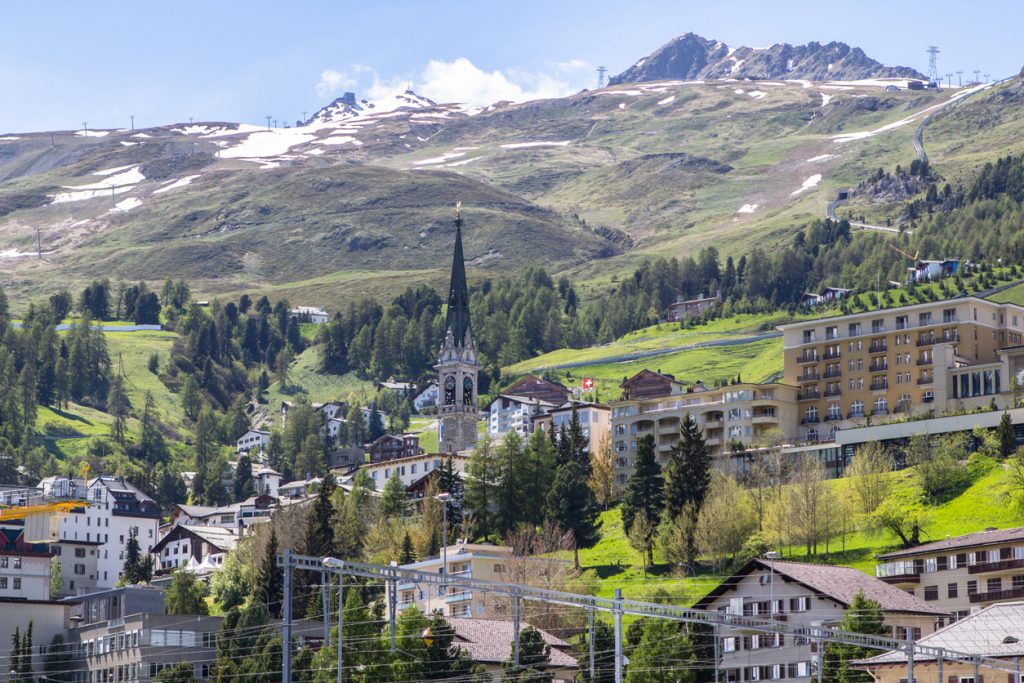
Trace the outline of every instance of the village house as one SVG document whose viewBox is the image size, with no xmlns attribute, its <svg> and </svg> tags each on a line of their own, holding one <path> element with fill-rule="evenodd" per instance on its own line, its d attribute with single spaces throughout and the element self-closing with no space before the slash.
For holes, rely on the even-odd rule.
<svg viewBox="0 0 1024 683">
<path fill-rule="evenodd" d="M 418 455 L 389 461 L 365 464 L 363 468 L 370 477 L 376 490 L 382 490 L 390 477 L 399 477 L 404 487 L 408 488 L 425 476 L 441 468 L 444 460 L 451 459 L 454 469 L 460 476 L 464 476 L 469 456 L 462 454 L 435 454 L 426 453 Z"/>
<path fill-rule="evenodd" d="M 463 649 L 474 663 L 483 666 L 491 675 L 493 681 L 497 682 L 501 680 L 514 640 L 514 622 L 506 620 L 452 617 L 447 618 L 455 633 L 453 645 Z M 548 662 L 537 667 L 551 676 L 552 683 L 570 683 L 576 680 L 580 665 L 573 655 L 575 650 L 571 644 L 543 630 L 538 630 L 545 643 L 551 648 Z"/>
<path fill-rule="evenodd" d="M 415 434 L 407 434 L 397 435 L 385 434 L 374 441 L 363 445 L 370 463 L 375 463 L 423 455 L 424 451 L 419 445 L 419 436 Z"/>
<path fill-rule="evenodd" d="M 817 293 L 810 292 L 803 295 L 800 302 L 800 306 L 811 307 L 831 303 L 837 300 L 845 297 L 851 294 L 854 290 L 835 287 L 824 287 Z"/>
<path fill-rule="evenodd" d="M 688 318 L 700 318 L 707 310 L 712 310 L 721 306 L 723 300 L 718 296 L 714 296 L 685 300 L 681 298 L 666 307 L 665 317 L 668 322 L 681 322 Z"/>
<path fill-rule="evenodd" d="M 251 429 L 236 440 L 236 451 L 240 453 L 247 453 L 253 450 L 264 451 L 269 443 L 270 435 L 269 431 L 255 429 Z"/>
<path fill-rule="evenodd" d="M 539 429 L 547 433 L 554 428 L 558 434 L 563 427 L 568 431 L 574 412 L 578 418 L 583 435 L 587 442 L 589 453 L 596 453 L 602 439 L 608 439 L 611 433 L 611 411 L 608 405 L 593 402 L 570 400 L 543 413 L 531 416 L 533 427 L 531 431 Z"/>
<path fill-rule="evenodd" d="M 328 321 L 329 317 L 326 311 L 318 307 L 308 306 L 298 306 L 289 310 L 289 314 L 301 322 L 308 322 L 316 324 L 324 324 Z"/>
<path fill-rule="evenodd" d="M 535 399 L 556 405 L 560 405 L 571 398 L 571 391 L 560 383 L 548 380 L 528 373 L 505 390 L 504 394 L 530 399 Z"/>
<path fill-rule="evenodd" d="M 437 381 L 431 381 L 414 397 L 412 405 L 415 413 L 422 414 L 424 410 L 437 407 L 439 387 Z"/>
<path fill-rule="evenodd" d="M 514 431 L 523 435 L 532 433 L 533 426 L 532 417 L 543 414 L 557 405 L 553 403 L 534 398 L 503 393 L 494 398 L 487 407 L 488 433 L 492 438 L 500 438 L 510 431 Z"/>
<path fill-rule="evenodd" d="M 474 544 L 461 541 L 447 547 L 447 553 L 402 566 L 402 568 L 437 574 L 446 574 L 454 579 L 469 578 L 497 581 L 508 580 L 506 576 L 512 556 L 512 548 L 487 544 Z M 401 581 L 397 585 L 398 602 L 400 609 L 413 605 L 427 615 L 438 609 L 448 617 L 464 617 L 483 618 L 496 617 L 495 602 L 502 601 L 507 603 L 507 599 L 494 593 L 475 593 L 460 587 L 448 587 L 431 584 L 419 584 L 415 582 Z M 503 611 L 499 616 L 508 616 Z"/>
<path fill-rule="evenodd" d="M 239 538 L 233 530 L 214 526 L 199 526 L 177 525 L 154 546 L 152 552 L 157 573 L 168 573 L 183 567 L 198 574 L 206 574 L 222 564 L 227 553 L 236 547 Z"/>
</svg>

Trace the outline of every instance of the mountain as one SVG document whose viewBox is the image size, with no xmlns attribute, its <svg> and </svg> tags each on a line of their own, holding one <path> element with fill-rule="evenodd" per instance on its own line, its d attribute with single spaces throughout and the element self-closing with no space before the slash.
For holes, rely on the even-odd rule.
<svg viewBox="0 0 1024 683">
<path fill-rule="evenodd" d="M 712 41 L 692 33 L 686 33 L 674 39 L 611 80 L 610 84 L 634 83 L 664 80 L 711 80 L 728 78 L 745 79 L 802 79 L 814 81 L 853 80 L 872 78 L 927 79 L 922 74 L 908 67 L 888 67 L 870 58 L 859 48 L 849 46 L 841 42 L 833 42 L 823 45 L 816 42 L 795 46 L 784 43 L 767 48 L 730 47 L 720 41 Z"/>
</svg>

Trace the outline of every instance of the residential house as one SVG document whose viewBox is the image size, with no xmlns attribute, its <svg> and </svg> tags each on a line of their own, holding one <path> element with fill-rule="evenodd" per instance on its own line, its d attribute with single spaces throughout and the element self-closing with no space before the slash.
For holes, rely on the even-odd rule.
<svg viewBox="0 0 1024 683">
<path fill-rule="evenodd" d="M 885 625 L 893 638 L 918 640 L 943 625 L 948 615 L 941 609 L 882 581 L 852 568 L 785 561 L 773 561 L 756 558 L 749 562 L 695 604 L 696 608 L 783 621 L 790 627 L 837 627 L 857 592 L 881 605 Z M 788 679 L 813 680 L 811 672 L 816 670 L 820 651 L 807 637 L 754 633 L 741 629 L 723 628 L 719 634 L 720 669 L 723 682 L 738 682 Z"/>
<path fill-rule="evenodd" d="M 801 298 L 800 305 L 806 307 L 812 307 L 833 302 L 850 294 L 855 290 L 835 287 L 824 287 L 817 293 L 812 292 L 806 293 Z"/>
<path fill-rule="evenodd" d="M 571 397 L 571 392 L 562 384 L 529 374 L 528 374 L 507 388 L 503 393 L 508 395 L 543 401 L 557 405 L 564 403 Z"/>
<path fill-rule="evenodd" d="M 4 643 L 0 658 L 4 680 L 10 680 L 7 676 L 10 666 L 11 645 L 15 628 L 22 634 L 31 622 L 33 631 L 33 670 L 37 672 L 44 670 L 44 662 L 46 647 L 56 635 L 64 635 L 69 627 L 72 604 L 58 601 L 0 597 L 0 642 Z"/>
<path fill-rule="evenodd" d="M 795 323 L 779 327 L 783 333 L 784 383 L 799 387 L 799 442 L 836 441 L 838 433 L 849 428 L 888 421 L 894 415 L 901 417 L 922 413 L 968 411 L 994 403 L 1001 408 L 1013 404 L 1011 381 L 1024 367 L 1024 306 L 1001 304 L 972 296 Z"/>
<path fill-rule="evenodd" d="M 993 603 L 1024 599 L 1024 526 L 1002 530 L 992 529 L 937 541 L 911 548 L 878 555 L 875 573 L 878 578 L 922 599 L 929 604 L 960 619 Z"/>
<path fill-rule="evenodd" d="M 252 468 L 252 474 L 254 482 L 254 490 L 261 495 L 268 495 L 276 498 L 279 494 L 279 488 L 282 476 L 280 473 L 265 465 L 256 464 Z"/>
<path fill-rule="evenodd" d="M 408 488 L 424 476 L 441 468 L 443 460 L 450 458 L 453 464 L 453 470 L 463 477 L 469 459 L 469 455 L 457 454 L 424 454 L 393 460 L 367 464 L 362 468 L 367 472 L 374 484 L 375 489 L 382 490 L 389 478 L 396 476 L 400 478 L 404 487 Z"/>
<path fill-rule="evenodd" d="M 177 525 L 154 546 L 152 552 L 158 573 L 172 572 L 177 569 L 184 568 L 195 571 L 199 567 L 216 567 L 221 565 L 227 553 L 236 548 L 238 537 L 234 530 L 222 527 Z"/>
<path fill-rule="evenodd" d="M 385 434 L 374 441 L 364 445 L 364 449 L 367 454 L 370 463 L 374 463 L 412 457 L 424 454 L 424 450 L 419 446 L 419 436 L 415 434 L 407 434 L 397 435 Z"/>
<path fill-rule="evenodd" d="M 448 621 L 454 631 L 454 645 L 464 650 L 473 662 L 484 667 L 491 675 L 494 682 L 500 681 L 511 652 L 515 636 L 515 623 L 509 620 L 481 619 L 458 617 L 449 617 Z M 570 683 L 576 680 L 580 665 L 574 656 L 574 649 L 571 644 L 543 630 L 538 629 L 544 643 L 550 647 L 550 655 L 547 663 L 535 666 L 551 676 L 552 683 Z"/>
<path fill-rule="evenodd" d="M 713 310 L 721 305 L 723 300 L 718 296 L 714 296 L 685 300 L 681 297 L 667 307 L 665 317 L 668 322 L 680 322 L 688 318 L 700 318 L 707 310 Z"/>
<path fill-rule="evenodd" d="M 236 440 L 236 450 L 240 453 L 247 453 L 252 450 L 263 451 L 268 446 L 270 438 L 270 432 L 265 430 L 251 429 Z"/>
<path fill-rule="evenodd" d="M 48 601 L 50 597 L 50 583 L 51 559 L 54 555 L 45 543 L 34 543 L 26 536 L 24 527 L 18 526 L 0 527 L 0 600 L 21 600 Z"/>
<path fill-rule="evenodd" d="M 392 392 L 396 393 L 403 397 L 412 396 L 416 391 L 416 387 L 415 383 L 389 380 L 377 382 L 376 386 L 378 390 Z"/>
<path fill-rule="evenodd" d="M 436 408 L 438 400 L 439 390 L 439 384 L 435 381 L 431 381 L 414 397 L 412 405 L 416 414 L 422 414 L 427 408 Z"/>
<path fill-rule="evenodd" d="M 159 508 L 154 500 L 122 478 L 103 476 L 91 480 L 86 488 L 87 504 L 60 518 L 55 546 L 59 548 L 63 595 L 74 595 L 80 592 L 114 587 L 123 567 L 125 550 L 131 533 L 136 534 L 142 553 L 149 553 L 157 540 L 161 516 Z M 94 566 L 92 551 L 96 551 Z"/>
<path fill-rule="evenodd" d="M 525 435 L 532 433 L 534 416 L 542 414 L 555 407 L 557 404 L 534 397 L 500 394 L 490 402 L 487 409 L 488 417 L 488 432 L 492 438 L 501 438 L 507 433 L 512 431 Z"/>
<path fill-rule="evenodd" d="M 289 314 L 301 322 L 310 322 L 316 324 L 324 324 L 328 321 L 329 317 L 326 311 L 318 307 L 308 306 L 298 306 L 289 310 Z"/>
<path fill-rule="evenodd" d="M 397 585 L 399 607 L 414 606 L 426 614 L 440 609 L 446 616 L 482 618 L 507 617 L 508 599 L 493 593 L 475 592 L 456 586 L 445 587 L 434 584 L 419 584 L 415 582 L 399 581 Z M 460 541 L 447 547 L 447 553 L 402 566 L 402 568 L 435 574 L 447 573 L 452 579 L 469 578 L 501 581 L 506 579 L 512 557 L 512 548 L 487 544 L 473 544 Z M 444 561 L 447 557 L 447 568 Z"/>
<path fill-rule="evenodd" d="M 297 480 L 284 484 L 279 487 L 280 496 L 283 501 L 292 501 L 301 500 L 311 495 L 315 494 L 323 480 L 321 477 L 314 477 L 309 479 Z"/>
<path fill-rule="evenodd" d="M 908 272 L 907 284 L 927 282 L 957 275 L 960 271 L 962 263 L 960 259 L 943 259 L 941 260 L 918 260 L 914 265 L 907 268 Z"/>
<path fill-rule="evenodd" d="M 711 388 L 697 382 L 690 388 L 670 375 L 644 369 L 620 385 L 623 391 L 620 399 L 609 402 L 611 413 L 611 440 L 614 457 L 615 482 L 623 487 L 634 469 L 638 439 L 645 434 L 653 434 L 658 462 L 666 465 L 671 450 L 679 443 L 681 422 L 690 414 L 704 433 L 707 446 L 722 468 L 731 466 L 728 456 L 732 443 L 749 447 L 780 436 L 784 439 L 794 434 L 796 421 L 796 387 L 778 383 L 759 384 L 743 383 Z"/>
<path fill-rule="evenodd" d="M 914 655 L 914 681 L 947 681 L 951 683 L 982 683 L 986 680 L 993 682 L 1021 683 L 1020 665 L 1024 652 L 1024 602 L 1011 602 L 993 605 L 922 638 L 918 644 L 923 647 L 955 652 L 959 654 L 983 658 L 976 669 L 972 663 L 946 659 L 940 662 L 934 656 L 922 653 Z M 900 651 L 889 651 L 872 657 L 856 661 L 855 668 L 867 670 L 876 683 L 901 683 L 909 678 L 907 653 Z"/>
</svg>

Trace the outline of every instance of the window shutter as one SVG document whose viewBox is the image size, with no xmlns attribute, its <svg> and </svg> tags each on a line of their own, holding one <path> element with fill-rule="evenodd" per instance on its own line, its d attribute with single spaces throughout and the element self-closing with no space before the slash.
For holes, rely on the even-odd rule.
<svg viewBox="0 0 1024 683">
<path fill-rule="evenodd" d="M 948 679 L 948 683 L 957 683 L 957 676 L 953 675 L 949 675 L 947 681 Z"/>
</svg>

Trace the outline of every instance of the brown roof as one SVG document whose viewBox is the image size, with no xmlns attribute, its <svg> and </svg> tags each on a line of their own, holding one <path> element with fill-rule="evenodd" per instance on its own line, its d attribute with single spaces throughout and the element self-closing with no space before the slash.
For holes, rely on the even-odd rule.
<svg viewBox="0 0 1024 683">
<path fill-rule="evenodd" d="M 473 661 L 483 663 L 499 663 L 509 660 L 514 639 L 514 625 L 512 621 L 451 617 L 447 618 L 456 633 L 455 644 L 464 649 Z M 578 661 L 561 650 L 570 648 L 569 644 L 545 631 L 538 629 L 545 643 L 551 646 L 549 667 L 558 668 L 578 668 Z"/>
<path fill-rule="evenodd" d="M 847 608 L 858 591 L 879 604 L 884 612 L 898 612 L 935 615 L 946 615 L 943 611 L 904 591 L 851 567 L 836 566 L 776 560 L 774 564 L 774 572 L 785 580 L 794 581 L 819 594 L 829 597 Z M 769 569 L 772 565 L 766 560 L 753 559 L 733 576 L 726 580 L 698 602 L 696 607 L 708 608 L 714 599 L 735 587 L 746 576 L 759 569 Z"/>
<path fill-rule="evenodd" d="M 878 559 L 882 560 L 930 553 L 939 551 L 1019 541 L 1024 541 L 1024 527 L 1017 527 L 1008 529 L 996 530 L 987 530 L 925 544 L 920 546 L 878 555 Z"/>
</svg>

